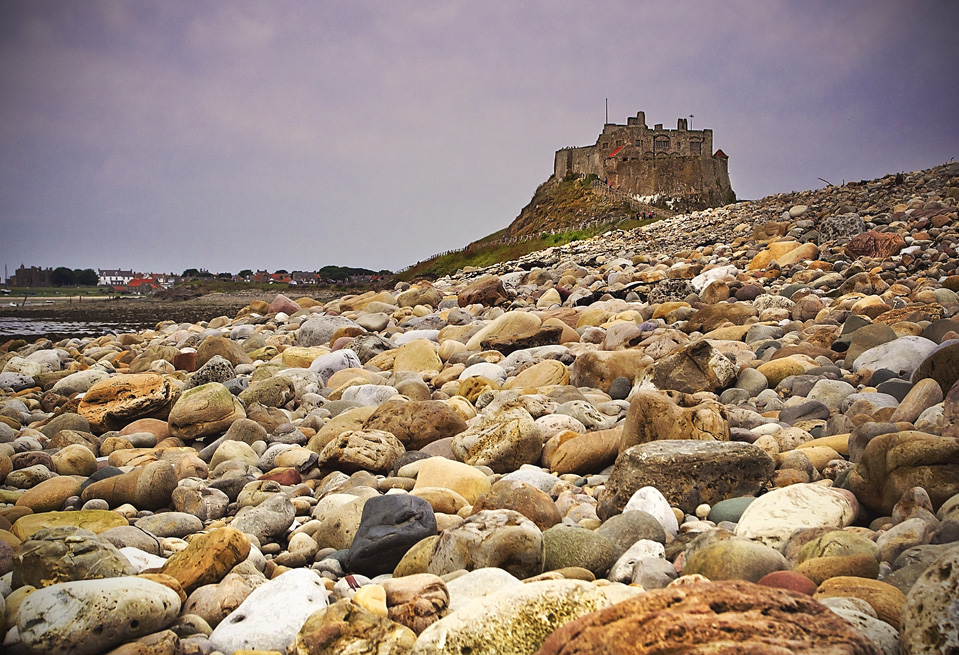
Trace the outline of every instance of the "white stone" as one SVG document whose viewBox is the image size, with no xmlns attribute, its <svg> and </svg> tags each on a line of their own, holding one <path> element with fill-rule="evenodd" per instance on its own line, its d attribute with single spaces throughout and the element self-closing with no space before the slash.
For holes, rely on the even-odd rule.
<svg viewBox="0 0 959 655">
<path fill-rule="evenodd" d="M 665 558 L 665 549 L 663 545 L 656 541 L 640 539 L 622 554 L 610 570 L 608 579 L 615 582 L 631 583 L 636 563 L 642 559 L 649 558 Z"/>
<path fill-rule="evenodd" d="M 795 484 L 786 487 L 775 489 L 759 497 L 749 505 L 742 515 L 736 529 L 737 536 L 760 541 L 779 550 L 793 532 L 801 528 L 828 527 L 842 528 L 850 525 L 855 518 L 857 510 L 850 493 L 813 484 Z"/>
<path fill-rule="evenodd" d="M 57 381 L 52 388 L 53 392 L 63 395 L 68 396 L 74 393 L 85 393 L 93 384 L 109 377 L 109 373 L 100 368 L 90 368 L 90 369 L 73 373 Z"/>
<path fill-rule="evenodd" d="M 151 568 L 158 568 L 162 566 L 166 563 L 166 559 L 134 547 L 127 546 L 119 549 L 120 553 L 123 554 L 134 568 L 137 574 Z"/>
<path fill-rule="evenodd" d="M 378 406 L 393 397 L 399 395 L 398 390 L 394 387 L 386 385 L 379 385 L 368 384 L 364 385 L 358 385 L 345 389 L 341 395 L 341 400 L 356 402 L 363 406 Z"/>
<path fill-rule="evenodd" d="M 438 342 L 439 330 L 431 329 L 416 329 L 397 335 L 391 340 L 398 346 L 420 339 L 424 339 L 433 342 Z"/>
<path fill-rule="evenodd" d="M 288 571 L 256 588 L 236 609 L 217 625 L 209 639 L 214 648 L 225 653 L 231 653 L 240 649 L 286 651 L 307 618 L 316 611 L 328 606 L 328 593 L 319 574 L 310 569 L 301 568 Z"/>
<path fill-rule="evenodd" d="M 550 414 L 534 420 L 541 432 L 545 441 L 557 434 L 567 431 L 571 431 L 582 434 L 586 432 L 586 428 L 581 421 L 567 414 Z"/>
<path fill-rule="evenodd" d="M 460 375 L 458 379 L 463 380 L 472 377 L 483 377 L 494 381 L 501 384 L 506 380 L 507 374 L 506 370 L 499 365 L 487 362 L 482 362 L 467 367 Z"/>
<path fill-rule="evenodd" d="M 919 365 L 938 345 L 933 341 L 920 336 L 907 335 L 874 347 L 860 354 L 853 364 L 853 373 L 862 370 L 870 370 L 874 371 L 882 368 L 891 370 L 899 376 L 908 379 Z"/>
<path fill-rule="evenodd" d="M 639 489 L 630 498 L 623 511 L 637 510 L 646 512 L 654 517 L 663 527 L 667 533 L 675 536 L 678 531 L 678 522 L 668 502 L 660 491 L 654 487 L 648 486 Z"/>
<path fill-rule="evenodd" d="M 721 279 L 729 275 L 734 277 L 740 272 L 735 265 L 728 265 L 724 266 L 720 266 L 707 270 L 691 279 L 690 283 L 698 294 L 705 289 L 714 281 Z"/>
<path fill-rule="evenodd" d="M 122 577 L 68 582 L 52 585 L 29 594 L 20 605 L 17 625 L 22 642 L 32 651 L 48 653 L 69 653 L 73 655 L 91 655 L 104 652 L 126 641 L 164 629 L 174 621 L 182 606 L 178 594 L 170 588 L 148 579 L 128 576 Z"/>
<path fill-rule="evenodd" d="M 349 349 L 343 349 L 318 357 L 311 363 L 309 370 L 319 375 L 325 383 L 332 375 L 338 371 L 350 368 L 362 368 L 362 364 L 354 351 Z"/>
</svg>

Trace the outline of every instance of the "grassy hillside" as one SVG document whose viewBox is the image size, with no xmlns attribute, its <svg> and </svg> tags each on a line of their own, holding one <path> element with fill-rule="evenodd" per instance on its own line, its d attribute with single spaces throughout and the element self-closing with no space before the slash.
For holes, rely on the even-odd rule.
<svg viewBox="0 0 959 655">
<path fill-rule="evenodd" d="M 635 203 L 616 202 L 605 196 L 593 193 L 590 189 L 591 179 L 579 179 L 558 181 L 551 178 L 537 189 L 532 199 L 510 226 L 472 243 L 462 249 L 446 253 L 418 263 L 397 275 L 397 279 L 409 281 L 418 277 L 439 277 L 469 266 L 482 267 L 514 259 L 531 252 L 599 235 L 612 228 L 629 229 L 648 223 L 649 220 L 637 218 L 637 212 L 655 211 L 655 220 L 674 215 L 669 210 Z"/>
</svg>

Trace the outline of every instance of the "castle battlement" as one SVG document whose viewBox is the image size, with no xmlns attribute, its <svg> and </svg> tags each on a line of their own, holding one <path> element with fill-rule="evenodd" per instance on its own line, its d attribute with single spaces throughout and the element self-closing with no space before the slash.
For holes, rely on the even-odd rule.
<svg viewBox="0 0 959 655">
<path fill-rule="evenodd" d="M 637 196 L 661 196 L 685 199 L 690 206 L 697 208 L 727 204 L 735 199 L 728 177 L 728 158 L 721 150 L 713 153 L 713 133 L 711 129 L 689 130 L 687 118 L 678 118 L 676 129 L 664 129 L 662 124 L 647 126 L 644 111 L 628 118 L 626 124 L 607 123 L 593 145 L 567 148 L 556 151 L 554 159 L 554 176 L 559 179 L 593 174 L 612 187 Z"/>
</svg>

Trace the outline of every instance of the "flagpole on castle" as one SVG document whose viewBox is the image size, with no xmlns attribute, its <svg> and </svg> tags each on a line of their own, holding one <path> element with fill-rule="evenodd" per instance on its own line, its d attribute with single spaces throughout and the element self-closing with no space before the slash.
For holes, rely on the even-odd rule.
<svg viewBox="0 0 959 655">
<path fill-rule="evenodd" d="M 605 124 L 609 124 L 608 111 L 608 98 L 606 98 L 605 101 Z"/>
</svg>

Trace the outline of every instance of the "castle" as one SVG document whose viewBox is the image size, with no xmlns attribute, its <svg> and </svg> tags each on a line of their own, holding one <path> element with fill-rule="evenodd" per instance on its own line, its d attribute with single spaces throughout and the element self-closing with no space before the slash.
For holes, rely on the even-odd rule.
<svg viewBox="0 0 959 655">
<path fill-rule="evenodd" d="M 656 196 L 667 199 L 680 199 L 687 208 L 697 209 L 727 204 L 736 200 L 728 175 L 728 157 L 720 150 L 713 153 L 713 133 L 711 129 L 689 130 L 687 120 L 679 117 L 676 130 L 664 129 L 662 124 L 657 124 L 651 129 L 646 125 L 644 112 L 640 111 L 633 117 L 628 117 L 626 125 L 606 123 L 595 145 L 565 148 L 557 151 L 554 158 L 554 176 L 557 180 L 593 175 L 611 187 L 636 196 Z"/>
</svg>

